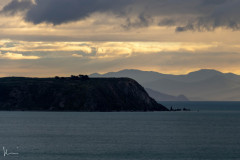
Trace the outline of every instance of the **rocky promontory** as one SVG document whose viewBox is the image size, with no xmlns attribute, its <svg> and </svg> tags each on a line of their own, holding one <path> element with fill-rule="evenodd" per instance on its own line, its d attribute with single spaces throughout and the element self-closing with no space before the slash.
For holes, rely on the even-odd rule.
<svg viewBox="0 0 240 160">
<path fill-rule="evenodd" d="M 71 76 L 73 77 L 39 78 L 32 78 L 12 77 L 0 78 L 0 110 L 16 110 L 39 111 L 166 111 L 169 109 L 158 103 L 148 95 L 142 86 L 138 84 L 135 80 L 127 78 L 89 78 L 86 76 L 77 77 Z"/>
</svg>

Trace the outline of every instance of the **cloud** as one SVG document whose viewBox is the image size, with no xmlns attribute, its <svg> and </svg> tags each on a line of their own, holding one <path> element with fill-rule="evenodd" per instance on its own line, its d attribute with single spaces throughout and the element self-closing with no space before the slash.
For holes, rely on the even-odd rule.
<svg viewBox="0 0 240 160">
<path fill-rule="evenodd" d="M 170 52 L 174 51 L 176 52 L 187 51 L 191 51 L 193 52 L 201 50 L 203 51 L 209 49 L 218 47 L 218 43 L 194 43 L 166 42 L 32 42 L 22 41 L 0 40 L 0 46 L 2 46 L 0 49 L 4 54 L 0 54 L 2 58 L 17 59 L 34 59 L 39 58 L 38 55 L 42 58 L 50 58 L 69 57 L 74 56 L 74 57 L 97 58 L 111 58 L 126 57 L 133 56 L 139 54 L 148 54 L 162 52 Z M 17 54 L 16 52 L 19 52 L 23 54 Z M 33 56 L 25 56 L 27 55 L 35 55 Z"/>
<path fill-rule="evenodd" d="M 86 0 L 36 0 L 36 5 L 31 8 L 27 13 L 25 18 L 27 22 L 28 21 L 35 23 L 33 24 L 38 24 L 44 22 L 51 23 L 55 25 L 84 19 L 91 15 L 92 13 L 99 12 L 111 12 L 115 13 L 120 12 L 122 8 L 126 7 L 133 0 L 121 0 L 117 1 L 109 0 L 90 0 L 92 1 Z"/>
<path fill-rule="evenodd" d="M 84 55 L 76 54 L 72 54 L 73 58 L 74 57 L 82 58 L 83 56 Z"/>
<path fill-rule="evenodd" d="M 229 28 L 235 30 L 239 30 L 240 19 L 238 15 L 240 14 L 240 0 L 183 0 L 147 0 L 149 1 L 141 0 L 90 0 L 92 1 L 86 0 L 37 0 L 36 5 L 30 8 L 26 15 L 25 19 L 36 24 L 44 22 L 51 23 L 56 25 L 73 21 L 82 20 L 97 12 L 100 13 L 111 13 L 126 18 L 126 24 L 122 25 L 127 28 L 132 27 L 148 27 L 154 17 L 159 17 L 159 19 L 166 17 L 169 19 L 166 24 L 160 23 L 165 26 L 172 25 L 176 25 L 176 31 L 180 32 L 181 31 L 193 30 L 200 31 L 210 31 L 220 27 Z M 135 21 L 130 18 L 134 17 Z"/>
<path fill-rule="evenodd" d="M 34 1 L 32 0 L 13 0 L 5 6 L 3 8 L 0 12 L 0 13 L 9 15 L 13 15 L 18 13 L 21 12 L 25 11 L 29 9 L 34 5 Z"/>
<path fill-rule="evenodd" d="M 138 14 L 140 15 L 135 18 L 137 19 L 132 20 L 134 19 L 128 18 L 126 19 L 126 23 L 122 25 L 123 28 L 128 29 L 142 27 L 148 27 L 150 23 L 151 24 L 153 22 L 153 18 L 152 20 L 151 17 L 146 15 L 142 13 L 140 14 Z"/>
<path fill-rule="evenodd" d="M 74 56 L 67 58 L 41 58 L 33 61 L 25 60 L 18 61 L 12 60 L 0 59 L 0 73 L 5 75 L 14 76 L 42 76 L 42 77 L 59 75 L 60 76 L 68 76 L 72 74 L 88 74 L 96 72 L 107 72 L 120 70 L 125 69 L 139 69 L 143 70 L 156 71 L 164 73 L 178 74 L 187 73 L 191 71 L 197 70 L 201 68 L 213 68 L 225 72 L 232 72 L 240 74 L 239 69 L 239 61 L 240 55 L 239 53 L 219 52 L 214 53 L 206 52 L 202 52 L 197 54 L 190 52 L 158 52 L 160 53 L 145 54 L 141 54 L 130 57 L 119 57 L 114 59 L 108 58 L 92 59 L 81 57 L 77 58 Z"/>
<path fill-rule="evenodd" d="M 25 60 L 29 59 L 27 60 L 32 59 L 38 59 L 41 57 L 35 56 L 25 56 L 21 54 L 8 52 L 4 54 L 0 52 L 0 59 L 5 59 L 18 60 L 22 60 L 27 59 Z"/>
<path fill-rule="evenodd" d="M 140 27 L 148 27 L 151 25 L 167 26 L 176 27 L 176 32 L 181 32 L 190 30 L 195 31 L 212 31 L 218 28 L 225 28 L 235 30 L 240 30 L 240 0 L 147 0 L 92 0 L 34 0 L 12 0 L 3 8 L 1 12 L 9 15 L 13 15 L 19 12 L 25 12 L 24 19 L 28 22 L 32 22 L 33 24 L 48 23 L 56 25 L 72 22 L 84 20 L 96 13 L 108 14 L 113 15 L 117 18 L 125 19 L 125 24 L 118 24 L 126 29 Z M 102 21 L 103 25 L 106 22 Z"/>
<path fill-rule="evenodd" d="M 217 3 L 218 5 L 215 6 L 209 14 L 197 17 L 191 21 L 188 22 L 185 26 L 179 27 L 176 28 L 176 31 L 180 32 L 189 30 L 202 31 L 212 31 L 219 27 L 228 28 L 234 30 L 239 30 L 240 28 L 240 16 L 239 18 L 240 11 L 239 9 L 240 5 L 240 1 L 239 0 L 235 0 L 223 1 L 223 0 Z M 222 5 L 221 3 L 222 1 Z"/>
</svg>

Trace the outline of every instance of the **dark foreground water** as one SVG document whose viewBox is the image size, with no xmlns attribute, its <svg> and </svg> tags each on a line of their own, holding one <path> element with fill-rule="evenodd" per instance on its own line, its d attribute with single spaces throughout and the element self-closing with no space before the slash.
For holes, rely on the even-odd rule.
<svg viewBox="0 0 240 160">
<path fill-rule="evenodd" d="M 216 110 L 212 111 L 186 112 L 173 112 L 125 113 L 72 113 L 68 112 L 64 113 L 54 112 L 0 112 L 0 159 L 29 160 L 198 160 L 202 159 L 211 160 L 240 160 L 240 111 L 236 110 Z M 2 147 L 8 148 L 8 152 L 20 153 L 17 155 L 9 155 L 4 158 Z"/>
<path fill-rule="evenodd" d="M 172 101 L 168 101 L 164 102 L 158 102 L 164 105 L 169 108 L 171 107 L 176 108 L 187 108 L 192 110 L 193 111 L 240 111 L 240 102 L 236 101 L 229 102 L 227 101 L 192 101 L 182 101 L 178 102 Z"/>
</svg>

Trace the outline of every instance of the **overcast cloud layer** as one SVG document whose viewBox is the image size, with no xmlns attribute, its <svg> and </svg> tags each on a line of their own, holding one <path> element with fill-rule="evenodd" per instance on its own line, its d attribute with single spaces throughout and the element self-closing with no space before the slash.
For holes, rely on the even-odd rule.
<svg viewBox="0 0 240 160">
<path fill-rule="evenodd" d="M 87 18 L 94 13 L 110 13 L 125 18 L 127 23 L 122 26 L 129 27 L 147 27 L 153 22 L 152 19 L 157 19 L 160 26 L 176 26 L 176 31 L 180 32 L 189 30 L 204 31 L 211 31 L 219 27 L 228 28 L 234 30 L 240 30 L 240 0 L 146 0 L 74 0 L 36 0 L 35 2 L 31 0 L 12 0 L 9 4 L 4 7 L 1 12 L 8 14 L 14 14 L 18 12 L 27 10 L 24 17 L 26 21 L 28 21 L 37 24 L 45 22 L 57 25 L 74 21 L 83 20 Z M 138 18 L 138 23 L 130 21 L 132 17 Z"/>
<path fill-rule="evenodd" d="M 149 70 L 167 73 L 181 74 L 204 68 L 208 68 L 217 69 L 224 72 L 232 72 L 240 74 L 239 59 L 240 61 L 240 0 L 0 0 L 0 76 L 42 76 L 79 74 L 80 73 L 89 74 L 93 72 L 106 72 L 124 69 L 134 69 Z"/>
</svg>

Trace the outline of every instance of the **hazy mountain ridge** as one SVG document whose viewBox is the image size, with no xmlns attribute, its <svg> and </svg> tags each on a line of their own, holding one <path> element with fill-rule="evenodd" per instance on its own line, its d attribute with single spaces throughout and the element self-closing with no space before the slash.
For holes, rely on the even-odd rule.
<svg viewBox="0 0 240 160">
<path fill-rule="evenodd" d="M 157 101 L 189 101 L 188 98 L 183 95 L 175 96 L 170 95 L 161 93 L 157 91 L 147 88 L 145 88 L 145 89 L 149 95 L 149 96 L 153 98 Z"/>
<path fill-rule="evenodd" d="M 123 70 L 116 72 L 109 72 L 105 74 L 94 73 L 89 76 L 92 77 L 127 77 L 132 78 L 136 80 L 140 83 L 144 83 L 153 81 L 162 77 L 163 76 L 165 75 L 157 72 L 147 71 L 148 72 L 138 70 L 130 69 L 127 70 Z"/>
<path fill-rule="evenodd" d="M 167 109 L 150 97 L 148 95 L 142 86 L 138 84 L 135 80 L 127 78 L 98 78 L 82 79 L 75 77 L 69 78 L 20 78 L 13 77 L 9 78 L 0 78 L 0 110 L 30 110 L 53 111 L 163 111 Z"/>
<path fill-rule="evenodd" d="M 135 73 L 136 70 L 122 70 L 120 76 L 118 73 L 120 72 L 112 72 L 110 75 L 113 75 L 115 77 L 119 77 L 123 76 L 132 78 L 136 80 L 146 88 L 149 88 L 162 93 L 176 96 L 179 95 L 184 95 L 191 100 L 203 100 L 226 101 L 236 101 L 240 100 L 240 76 L 232 73 L 223 73 L 215 70 L 207 69 L 204 69 L 197 71 L 184 75 L 174 75 L 164 74 L 155 72 L 141 71 L 137 71 L 136 75 Z M 101 77 L 110 76 L 108 74 L 98 75 Z M 140 78 L 144 76 L 146 78 Z M 141 76 L 137 75 L 141 74 Z"/>
</svg>

